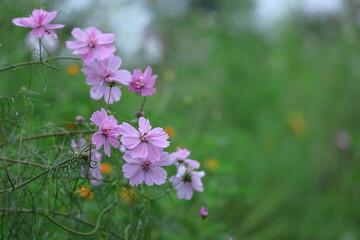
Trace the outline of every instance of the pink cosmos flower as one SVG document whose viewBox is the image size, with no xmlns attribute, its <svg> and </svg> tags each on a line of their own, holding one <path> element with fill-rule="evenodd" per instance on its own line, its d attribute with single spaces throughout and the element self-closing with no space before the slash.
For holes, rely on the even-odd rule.
<svg viewBox="0 0 360 240">
<path fill-rule="evenodd" d="M 118 124 L 117 120 L 112 116 L 108 116 L 105 110 L 101 108 L 101 112 L 97 111 L 93 113 L 90 119 L 93 123 L 97 125 L 99 128 L 98 132 L 94 133 L 92 137 L 92 143 L 96 145 L 96 150 L 100 149 L 103 144 L 104 146 L 104 151 L 107 156 L 110 156 L 110 145 L 114 147 L 114 148 L 118 148 L 119 147 L 119 143 L 117 139 L 120 133 L 120 127 Z"/>
<path fill-rule="evenodd" d="M 12 20 L 13 24 L 17 25 L 17 26 L 33 28 L 33 29 L 30 33 L 34 36 L 39 38 L 46 34 L 50 36 L 55 39 L 57 39 L 57 37 L 56 33 L 51 30 L 54 29 L 59 29 L 64 27 L 64 25 L 60 24 L 49 24 L 57 15 L 57 11 L 48 12 L 44 10 L 40 9 L 35 9 L 29 17 L 21 18 L 16 18 Z"/>
<path fill-rule="evenodd" d="M 200 167 L 200 163 L 198 161 L 190 159 L 187 159 L 187 157 L 191 154 L 189 153 L 191 152 L 186 149 L 182 149 L 178 147 L 176 152 L 170 154 L 170 159 L 174 162 L 172 163 L 178 166 L 178 167 L 182 165 L 187 164 L 193 168 L 196 169 Z"/>
<path fill-rule="evenodd" d="M 158 75 L 152 75 L 152 67 L 148 66 L 143 74 L 140 69 L 136 69 L 135 68 L 133 76 L 132 74 L 132 79 L 130 83 L 130 87 L 129 90 L 133 92 L 140 92 L 142 96 L 151 96 L 156 90 L 154 87 L 157 76 Z"/>
<path fill-rule="evenodd" d="M 184 166 L 179 166 L 177 174 L 169 179 L 173 184 L 174 188 L 177 190 L 177 194 L 180 200 L 181 199 L 185 199 L 189 200 L 192 198 L 193 194 L 193 190 L 195 190 L 201 192 L 203 191 L 203 185 L 201 181 L 201 177 L 205 176 L 205 172 L 203 171 L 198 172 L 194 171 L 192 167 L 185 168 L 187 167 Z"/>
<path fill-rule="evenodd" d="M 129 179 L 132 186 L 135 186 L 143 182 L 150 186 L 154 184 L 160 185 L 166 183 L 167 172 L 161 166 L 171 165 L 171 161 L 169 161 L 168 153 L 164 152 L 160 155 L 160 160 L 153 162 L 146 159 L 140 158 L 133 158 L 131 152 L 132 151 L 126 151 L 123 158 L 127 163 L 123 165 L 122 169 L 125 177 Z"/>
<path fill-rule="evenodd" d="M 101 184 L 101 180 L 103 179 L 101 172 L 101 166 L 100 164 L 102 156 L 99 152 L 92 148 L 91 153 L 90 165 L 89 167 L 83 166 L 81 166 L 80 171 L 80 175 L 83 179 L 84 178 L 88 177 L 90 180 L 90 184 L 94 186 Z M 78 142 L 74 139 L 71 140 L 71 145 L 75 153 L 81 151 L 86 145 L 86 141 L 84 138 L 80 138 Z M 83 154 L 84 157 L 85 152 L 87 157 L 88 157 L 88 155 L 85 151 Z"/>
<path fill-rule="evenodd" d="M 119 70 L 122 62 L 121 58 L 117 56 L 111 55 L 109 57 L 101 61 L 96 61 L 89 63 L 85 63 L 83 69 L 82 67 L 82 72 L 87 75 L 87 79 L 86 83 L 89 85 L 92 85 L 90 92 L 91 97 L 96 100 L 100 100 L 103 96 L 105 101 L 112 105 L 112 103 L 120 100 L 121 95 L 121 91 L 119 86 L 115 86 L 115 84 L 120 83 L 128 86 L 131 79 L 131 73 L 126 70 Z"/>
<path fill-rule="evenodd" d="M 138 158 L 147 159 L 151 161 L 157 161 L 159 158 L 163 148 L 168 147 L 170 143 L 166 140 L 170 137 L 163 129 L 158 127 L 151 130 L 151 126 L 149 121 L 143 117 L 139 117 L 139 130 L 137 130 L 129 124 L 125 122 L 120 125 L 120 134 L 122 135 L 121 140 L 122 143 L 126 148 L 134 150 L 131 153 L 132 158 Z"/>
<path fill-rule="evenodd" d="M 81 55 L 83 62 L 91 62 L 96 59 L 103 60 L 108 57 L 115 52 L 115 48 L 112 44 L 115 40 L 115 35 L 111 33 L 103 33 L 98 30 L 94 27 L 88 27 L 85 32 L 78 28 L 74 28 L 71 33 L 75 38 L 80 41 L 66 41 L 66 46 L 70 49 L 74 49 L 73 54 L 77 55 Z"/>
</svg>

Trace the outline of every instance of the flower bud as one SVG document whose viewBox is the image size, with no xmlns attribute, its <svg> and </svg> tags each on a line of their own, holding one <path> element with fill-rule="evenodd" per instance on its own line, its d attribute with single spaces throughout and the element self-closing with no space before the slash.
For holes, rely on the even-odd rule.
<svg viewBox="0 0 360 240">
<path fill-rule="evenodd" d="M 119 150 L 124 153 L 126 151 L 126 147 L 122 144 L 120 144 Z"/>
<path fill-rule="evenodd" d="M 136 114 L 137 117 L 139 118 L 144 116 L 144 112 L 140 111 L 137 111 Z"/>
<path fill-rule="evenodd" d="M 83 151 L 82 155 L 81 155 L 84 160 L 87 160 L 89 156 L 88 153 L 84 152 Z"/>
<path fill-rule="evenodd" d="M 204 207 L 201 207 L 199 213 L 201 217 L 203 220 L 208 217 L 208 209 Z"/>
<path fill-rule="evenodd" d="M 83 116 L 80 115 L 78 116 L 74 119 L 78 122 L 83 122 L 85 120 Z"/>
</svg>

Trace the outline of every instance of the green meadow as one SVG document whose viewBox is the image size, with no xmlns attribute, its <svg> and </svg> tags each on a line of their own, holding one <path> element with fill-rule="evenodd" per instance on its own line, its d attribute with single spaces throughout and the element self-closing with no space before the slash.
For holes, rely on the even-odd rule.
<svg viewBox="0 0 360 240">
<path fill-rule="evenodd" d="M 180 16 L 154 15 L 154 28 L 161 37 L 164 48 L 163 61 L 152 65 L 154 73 L 158 75 L 155 94 L 147 99 L 144 111 L 154 127 L 164 127 L 171 134 L 169 152 L 174 152 L 178 146 L 191 150 L 191 158 L 199 161 L 206 175 L 203 179 L 204 192 L 195 192 L 192 200 L 178 200 L 175 190 L 151 203 L 135 190 L 128 197 L 123 191 L 128 185 L 121 170 L 121 152 L 114 149 L 111 157 L 104 156 L 102 162 L 112 164 L 112 172 L 104 176 L 105 185 L 92 190 L 94 196 L 85 198 L 73 191 L 82 186 L 91 187 L 87 181 L 77 182 L 73 180 L 80 174 L 74 165 L 51 171 L 23 188 L 0 194 L 1 235 L 3 239 L 118 239 L 114 236 L 100 230 L 90 235 L 76 235 L 55 224 L 42 214 L 4 211 L 9 208 L 55 211 L 96 222 L 99 212 L 120 194 L 125 199 L 101 219 L 105 227 L 130 239 L 193 239 L 276 240 L 280 239 L 323 240 L 335 239 L 344 240 L 360 239 L 360 137 L 359 133 L 360 109 L 360 32 L 356 14 L 348 7 L 341 15 L 310 19 L 298 13 L 272 30 L 260 30 L 238 16 L 249 15 L 251 3 L 238 4 L 234 1 L 192 1 L 188 10 Z M 59 71 L 37 64 L 0 72 L 0 143 L 11 143 L 0 149 L 1 156 L 49 165 L 64 160 L 69 154 L 71 138 L 80 136 L 60 136 L 21 142 L 21 138 L 48 133 L 94 129 L 89 120 L 92 113 L 105 106 L 105 102 L 92 100 L 89 95 L 90 86 L 86 85 L 80 60 L 61 60 L 50 63 Z M 25 39 L 30 29 L 17 27 L 11 23 L 12 18 L 28 16 L 33 9 L 43 7 L 56 11 L 57 1 L 9 1 L 0 1 L 0 68 L 12 64 L 29 61 L 39 55 L 26 46 Z M 107 107 L 121 121 L 137 120 L 135 114 L 142 102 L 141 97 L 122 87 L 122 100 Z M 18 184 L 41 172 L 38 168 L 1 161 L 1 189 L 11 188 L 7 175 Z M 65 41 L 71 39 L 70 31 L 77 23 L 58 30 L 60 48 L 51 56 L 72 56 L 67 51 L 64 55 Z M 54 216 L 62 224 L 78 231 L 89 232 L 94 228 L 61 216 Z M 168 183 L 163 186 L 137 188 L 152 196 L 157 196 L 170 187 Z M 149 63 L 143 60 L 135 65 L 123 58 L 123 68 L 131 71 L 136 68 L 144 69 Z M 198 213 L 201 206 L 208 207 L 209 217 L 202 221 Z M 158 1 L 148 1 L 149 10 L 157 12 Z M 80 124 L 74 121 L 77 115 L 83 115 L 86 121 Z M 168 167 L 169 176 L 175 175 L 175 168 Z M 92 135 L 83 135 L 88 141 Z"/>
</svg>

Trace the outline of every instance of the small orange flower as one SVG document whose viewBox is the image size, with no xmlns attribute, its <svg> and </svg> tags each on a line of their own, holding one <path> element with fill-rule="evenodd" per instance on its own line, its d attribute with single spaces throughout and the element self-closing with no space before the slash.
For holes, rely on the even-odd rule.
<svg viewBox="0 0 360 240">
<path fill-rule="evenodd" d="M 62 124 L 65 128 L 70 130 L 74 130 L 78 128 L 78 126 L 72 123 L 66 123 Z"/>
<path fill-rule="evenodd" d="M 271 137 L 267 137 L 262 140 L 262 147 L 266 152 L 271 153 L 276 151 L 278 147 L 278 145 L 276 139 Z"/>
<path fill-rule="evenodd" d="M 291 113 L 290 113 L 288 118 L 289 122 L 289 124 L 293 132 L 298 136 L 302 136 L 306 135 L 307 131 L 307 124 L 305 119 L 302 113 L 296 111 Z"/>
<path fill-rule="evenodd" d="M 211 159 L 207 159 L 205 162 L 205 167 L 211 170 L 216 169 L 219 167 L 219 163 L 217 159 L 215 158 L 209 158 Z"/>
<path fill-rule="evenodd" d="M 67 69 L 67 73 L 70 75 L 77 75 L 80 71 L 80 69 L 78 65 L 76 64 L 73 64 L 69 65 Z"/>
<path fill-rule="evenodd" d="M 113 166 L 111 164 L 107 163 L 101 163 L 101 173 L 103 174 L 107 174 L 112 172 L 113 168 Z"/>
<path fill-rule="evenodd" d="M 124 203 L 128 204 L 136 201 L 137 199 L 137 194 L 135 190 L 124 187 L 123 187 L 121 191 L 120 192 L 120 197 L 124 202 Z"/>
<path fill-rule="evenodd" d="M 163 128 L 165 132 L 169 135 L 170 138 L 173 138 L 175 135 L 176 134 L 174 128 L 173 128 L 169 126 L 166 126 Z"/>
<path fill-rule="evenodd" d="M 78 193 L 79 193 L 81 197 L 85 198 L 90 200 L 94 198 L 94 193 L 91 189 L 84 186 L 82 186 L 82 188 L 81 186 L 79 190 L 78 188 Z"/>
</svg>

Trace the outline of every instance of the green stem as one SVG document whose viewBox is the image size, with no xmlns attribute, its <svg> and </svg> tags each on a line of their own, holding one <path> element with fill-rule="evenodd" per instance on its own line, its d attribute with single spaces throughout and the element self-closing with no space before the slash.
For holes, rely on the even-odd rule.
<svg viewBox="0 0 360 240">
<path fill-rule="evenodd" d="M 108 100 L 106 103 L 106 111 L 108 111 L 108 109 L 110 102 L 112 88 L 111 86 L 110 88 Z"/>
<path fill-rule="evenodd" d="M 149 201 L 154 201 L 159 199 L 171 192 L 173 188 L 171 188 L 167 190 L 158 196 L 156 197 L 152 197 L 154 198 L 149 197 L 142 192 L 135 188 L 133 188 L 135 191 Z"/>
<path fill-rule="evenodd" d="M 16 190 L 28 184 L 44 175 L 48 173 L 52 170 L 60 166 L 61 165 L 76 159 L 78 158 L 76 157 L 73 158 L 65 160 L 54 166 L 38 174 L 26 181 L 21 184 L 11 187 L 13 188 L 9 188 L 1 190 L 0 189 L 0 194 L 7 192 L 11 192 Z"/>
<path fill-rule="evenodd" d="M 81 58 L 73 57 L 60 56 L 58 57 L 53 57 L 45 60 L 44 62 L 47 62 L 59 60 L 75 60 L 82 61 L 82 60 Z"/>
<path fill-rule="evenodd" d="M 42 64 L 46 66 L 55 70 L 59 70 L 57 68 L 51 65 L 47 64 L 47 62 L 61 60 L 81 60 L 81 58 L 71 57 L 52 57 L 54 58 L 49 58 L 42 61 L 31 61 L 20 63 L 9 65 L 2 68 L 0 68 L 0 72 L 8 70 L 25 66 L 31 65 Z"/>
<path fill-rule="evenodd" d="M 70 232 L 78 235 L 87 236 L 91 235 L 98 231 L 98 228 L 99 230 L 102 215 L 112 207 L 118 202 L 118 200 L 111 204 L 102 210 L 99 215 L 97 219 L 96 224 L 93 230 L 89 232 L 80 232 L 72 229 L 62 224 L 56 220 L 52 217 L 48 215 L 43 215 L 55 224 L 64 229 Z"/>
<path fill-rule="evenodd" d="M 29 213 L 33 213 L 41 215 L 49 219 L 49 214 L 57 215 L 69 218 L 79 222 L 83 223 L 87 225 L 92 226 L 105 232 L 107 232 L 121 239 L 125 238 L 121 235 L 115 232 L 113 232 L 104 227 L 103 227 L 99 225 L 95 224 L 79 218 L 75 217 L 70 217 L 69 214 L 63 213 L 64 212 L 52 211 L 48 212 L 50 213 L 46 213 L 43 211 L 39 211 L 28 209 L 16 209 L 0 208 L 0 211 L 3 212 L 14 212 Z M 55 224 L 59 223 L 55 220 L 56 219 L 51 218 L 56 222 Z M 72 229 L 69 228 L 65 230 L 67 230 L 69 229 L 74 233 Z M 74 234 L 78 234 L 80 232 L 75 231 L 76 233 Z"/>
<path fill-rule="evenodd" d="M 51 167 L 49 166 L 48 166 L 36 163 L 32 163 L 19 160 L 4 158 L 5 157 L 0 157 L 0 159 L 8 162 L 16 163 L 26 165 L 34 166 L 47 169 Z"/>
<path fill-rule="evenodd" d="M 42 37 L 40 37 L 39 40 L 39 54 L 40 62 L 43 63 L 42 58 Z"/>
<path fill-rule="evenodd" d="M 9 189 L 15 189 L 15 186 L 11 180 L 7 167 L 6 161 L 4 158 L 3 161 L 4 164 L 3 164 L 6 177 L 7 177 L 7 179 L 12 187 L 12 188 Z"/>
<path fill-rule="evenodd" d="M 146 97 L 144 97 L 142 103 L 140 107 L 139 112 L 143 112 L 144 107 L 146 102 Z"/>
<path fill-rule="evenodd" d="M 9 182 L 13 189 L 15 187 L 12 181 L 11 180 L 7 167 L 7 164 L 4 158 L 3 161 L 3 165 L 5 174 Z M 3 126 L 1 125 L 2 136 L 3 135 L 5 138 L 5 132 Z M 6 149 L 5 147 L 4 154 L 6 157 Z M 4 144 L 5 143 L 8 141 L 4 140 Z"/>
<path fill-rule="evenodd" d="M 25 138 L 19 139 L 13 142 L 13 143 L 23 141 L 33 140 L 36 139 L 49 137 L 56 136 L 72 135 L 79 134 L 84 134 L 93 133 L 96 131 L 94 130 L 81 130 L 77 131 L 73 131 L 61 132 L 54 133 L 44 134 L 33 136 L 32 136 Z M 12 143 L 6 142 L 1 144 L 0 143 L 0 147 L 4 146 Z"/>
<path fill-rule="evenodd" d="M 140 239 L 140 236 L 137 235 L 140 235 L 140 227 L 143 226 L 142 219 L 142 217 L 148 209 L 147 210 L 148 205 L 147 207 L 143 209 L 143 210 L 140 214 L 138 218 L 138 220 L 136 224 L 135 232 L 136 234 L 134 238 L 135 239 Z"/>
</svg>

